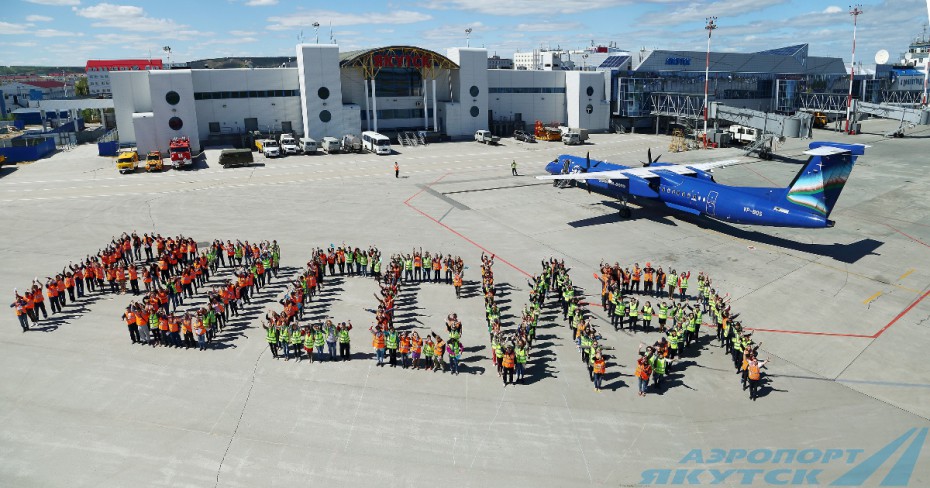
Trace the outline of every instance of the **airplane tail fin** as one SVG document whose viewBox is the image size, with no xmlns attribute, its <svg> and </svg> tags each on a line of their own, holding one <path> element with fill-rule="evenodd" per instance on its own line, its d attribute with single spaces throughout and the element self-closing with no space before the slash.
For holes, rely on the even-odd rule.
<svg viewBox="0 0 930 488">
<path fill-rule="evenodd" d="M 847 144 L 828 142 L 811 142 L 809 150 L 804 153 L 811 156 L 807 163 L 799 172 L 786 190 L 784 197 L 788 202 L 801 206 L 828 217 L 832 210 L 850 175 L 853 166 L 858 156 L 863 155 L 867 146 L 858 144 Z"/>
</svg>

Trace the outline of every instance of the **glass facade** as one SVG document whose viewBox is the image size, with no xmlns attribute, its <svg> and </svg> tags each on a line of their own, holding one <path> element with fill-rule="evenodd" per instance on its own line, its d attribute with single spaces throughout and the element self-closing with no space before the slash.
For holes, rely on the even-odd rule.
<svg viewBox="0 0 930 488">
<path fill-rule="evenodd" d="M 259 98 L 282 97 L 294 97 L 299 96 L 299 90 L 260 90 L 258 91 L 233 91 L 211 92 L 194 92 L 194 100 L 232 99 L 243 98 Z"/>
<path fill-rule="evenodd" d="M 423 82 L 422 77 L 419 71 L 415 69 L 405 68 L 381 68 L 377 73 L 375 77 L 377 97 L 412 97 L 410 96 L 422 97 L 422 88 Z"/>
<path fill-rule="evenodd" d="M 416 109 L 379 109 L 377 112 L 379 121 L 383 120 L 404 119 L 417 119 L 422 120 L 424 116 L 424 112 L 421 107 Z M 433 112 L 432 108 L 428 108 L 427 113 L 431 120 L 433 117 Z M 373 111 L 369 110 L 369 120 L 373 120 Z M 360 111 L 360 115 L 364 116 L 364 111 Z"/>
<path fill-rule="evenodd" d="M 510 94 L 530 94 L 565 93 L 565 87 L 489 87 L 488 90 L 489 94 L 499 94 L 503 93 Z"/>
</svg>

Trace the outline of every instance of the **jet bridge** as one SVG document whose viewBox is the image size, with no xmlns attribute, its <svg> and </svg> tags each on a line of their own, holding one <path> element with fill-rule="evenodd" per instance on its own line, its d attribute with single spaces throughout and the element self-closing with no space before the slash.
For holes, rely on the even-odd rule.
<svg viewBox="0 0 930 488">
<path fill-rule="evenodd" d="M 732 107 L 715 102 L 712 102 L 709 116 L 713 119 L 723 120 L 743 126 L 758 129 L 764 134 L 769 134 L 776 137 L 791 138 L 806 138 L 810 133 L 812 121 L 812 115 L 805 113 L 799 113 L 791 116 L 749 109 Z"/>
<path fill-rule="evenodd" d="M 919 107 L 910 107 L 885 103 L 881 104 L 876 104 L 854 100 L 853 113 L 851 123 L 854 127 L 858 122 L 863 114 L 876 117 L 899 121 L 899 125 L 897 129 L 886 134 L 891 137 L 903 137 L 905 128 L 913 127 L 919 125 L 930 125 L 930 110 Z"/>
</svg>

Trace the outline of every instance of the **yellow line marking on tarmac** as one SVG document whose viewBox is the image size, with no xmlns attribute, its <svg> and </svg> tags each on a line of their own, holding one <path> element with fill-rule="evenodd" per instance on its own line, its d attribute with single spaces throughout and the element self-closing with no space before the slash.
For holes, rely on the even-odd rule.
<svg viewBox="0 0 930 488">
<path fill-rule="evenodd" d="M 912 268 L 898 278 L 898 281 L 900 281 L 904 279 L 911 274 L 917 270 Z"/>
<path fill-rule="evenodd" d="M 879 291 L 874 294 L 862 302 L 865 304 L 869 304 L 870 303 L 879 297 L 882 293 L 883 292 Z"/>
</svg>

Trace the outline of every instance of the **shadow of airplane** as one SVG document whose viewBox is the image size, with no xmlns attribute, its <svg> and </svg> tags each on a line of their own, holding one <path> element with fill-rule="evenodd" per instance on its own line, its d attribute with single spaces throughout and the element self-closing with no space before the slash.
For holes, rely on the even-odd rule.
<svg viewBox="0 0 930 488">
<path fill-rule="evenodd" d="M 675 226 L 680 225 L 668 217 L 673 214 L 676 219 L 699 227 L 743 240 L 830 258 L 846 264 L 853 264 L 867 256 L 880 254 L 874 252 L 885 243 L 869 238 L 862 239 L 846 244 L 842 243 L 824 244 L 801 242 L 768 234 L 761 231 L 747 229 L 703 216 L 697 216 L 671 210 L 660 203 L 638 198 L 632 219 L 643 219 L 666 225 Z M 626 221 L 619 213 L 601 215 L 567 223 L 576 228 Z M 604 200 L 600 203 L 619 210 L 622 206 L 618 201 Z"/>
</svg>

